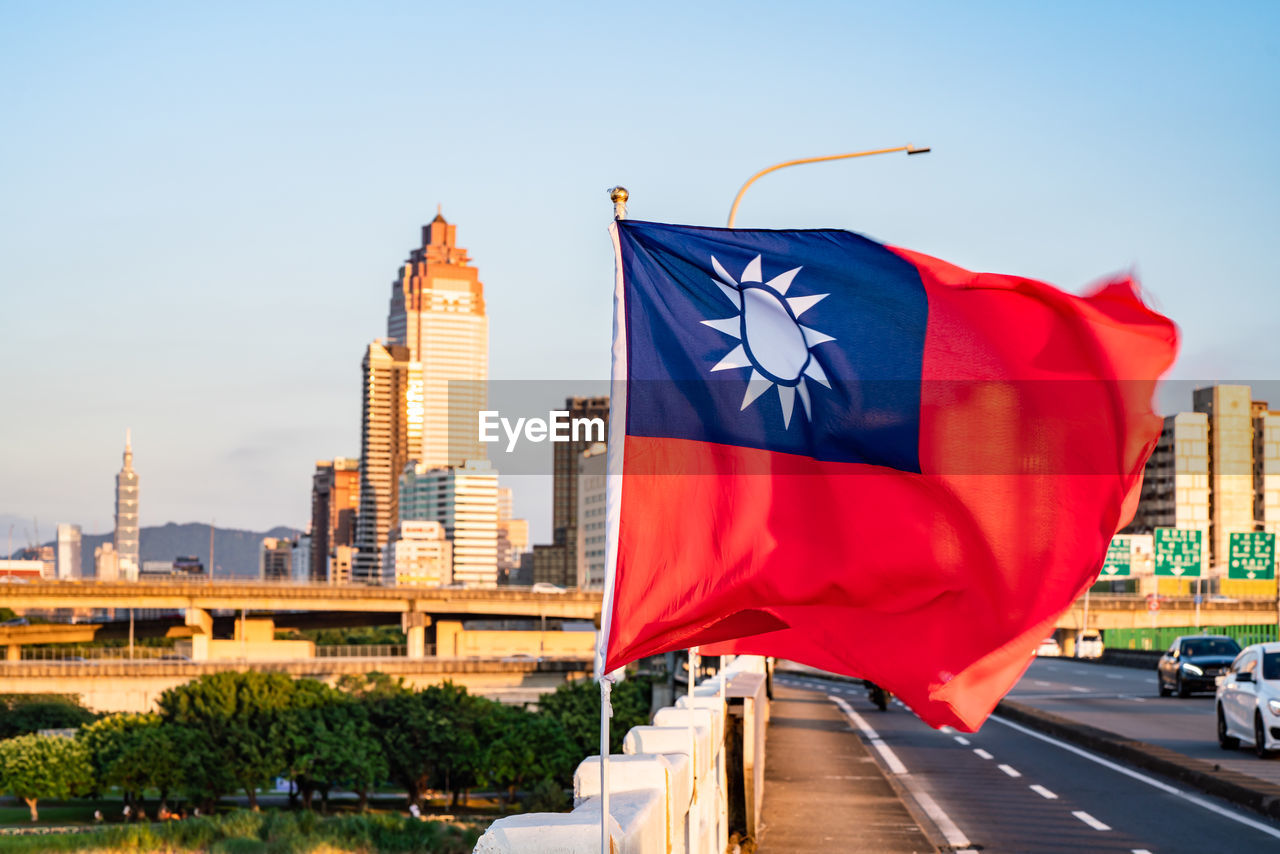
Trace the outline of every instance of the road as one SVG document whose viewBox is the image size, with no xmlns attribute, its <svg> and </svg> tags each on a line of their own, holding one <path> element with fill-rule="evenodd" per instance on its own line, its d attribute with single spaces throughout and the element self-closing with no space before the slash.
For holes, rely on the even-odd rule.
<svg viewBox="0 0 1280 854">
<path fill-rule="evenodd" d="M 1198 759 L 1206 760 L 1236 772 L 1280 784 L 1280 760 L 1260 760 L 1247 749 L 1224 751 L 1217 745 L 1215 709 L 1212 694 L 1196 694 L 1189 698 L 1159 698 L 1155 671 L 1077 662 L 1067 659 L 1037 659 L 1008 697 L 1012 700 L 1127 737 L 1152 743 Z"/>
<path fill-rule="evenodd" d="M 1085 851 L 1162 854 L 1275 850 L 1280 848 L 1280 826 L 1226 804 L 1156 778 L 994 716 L 977 734 L 963 735 L 950 730 L 932 730 L 899 704 L 882 713 L 874 708 L 859 685 L 779 673 L 782 684 L 822 691 L 847 707 L 849 720 L 875 751 L 882 766 L 938 829 L 938 836 L 955 850 L 1065 854 Z M 1044 689 L 1036 680 L 1057 684 L 1037 668 L 1027 688 Z M 1064 679 L 1080 675 L 1047 671 Z"/>
</svg>

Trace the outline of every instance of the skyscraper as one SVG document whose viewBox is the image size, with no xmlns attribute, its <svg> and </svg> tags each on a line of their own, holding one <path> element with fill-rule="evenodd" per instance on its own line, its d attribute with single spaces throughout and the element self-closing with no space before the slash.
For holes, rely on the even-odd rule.
<svg viewBox="0 0 1280 854">
<path fill-rule="evenodd" d="M 135 579 L 140 568 L 139 505 L 139 484 L 138 477 L 132 466 L 131 431 L 126 429 L 126 444 L 123 454 L 123 466 L 116 478 L 114 547 L 117 554 L 118 572 L 121 577 Z"/>
<path fill-rule="evenodd" d="M 553 455 L 553 544 L 534 546 L 534 582 L 569 587 L 576 586 L 578 556 L 577 531 L 579 468 L 585 450 L 597 442 L 606 441 L 608 434 L 609 396 L 569 397 L 564 403 L 570 420 L 599 418 L 604 426 L 599 432 L 588 430 L 572 441 L 555 443 Z"/>
<path fill-rule="evenodd" d="M 354 545 L 355 539 L 355 519 L 359 504 L 359 460 L 339 457 L 331 460 L 317 460 L 313 477 L 311 534 L 312 542 L 310 565 L 306 568 L 312 582 L 330 581 L 330 562 L 337 547 Z"/>
<path fill-rule="evenodd" d="M 497 493 L 498 526 L 497 541 L 497 561 L 498 579 L 500 584 L 510 584 L 513 573 L 519 569 L 524 555 L 529 550 L 529 531 L 528 520 L 513 518 L 514 507 L 513 490 L 509 487 L 499 487 Z"/>
<path fill-rule="evenodd" d="M 369 345 L 363 364 L 363 404 L 359 510 L 356 521 L 356 552 L 353 559 L 352 580 L 359 583 L 384 584 L 381 562 L 388 534 L 399 518 L 399 477 L 408 461 L 420 458 L 423 431 L 422 370 L 418 362 L 411 360 L 408 347 L 373 342 Z"/>
<path fill-rule="evenodd" d="M 58 524 L 56 531 L 56 577 L 60 580 L 78 579 L 82 577 L 82 539 L 80 526 L 71 524 Z"/>
<path fill-rule="evenodd" d="M 498 499 L 497 472 L 484 460 L 472 460 L 461 466 L 429 468 L 422 464 L 407 466 L 401 479 L 400 521 L 426 520 L 439 522 L 452 547 L 452 582 L 470 586 L 492 587 L 497 585 L 498 523 Z"/>
<path fill-rule="evenodd" d="M 1230 532 L 1253 532 L 1255 495 L 1253 456 L 1254 428 L 1250 387 L 1241 385 L 1217 385 L 1194 390 L 1193 395 L 1193 410 L 1208 417 L 1209 533 L 1205 546 L 1212 565 L 1227 564 Z"/>
<path fill-rule="evenodd" d="M 482 285 L 465 249 L 456 246 L 456 228 L 439 213 L 422 231 L 422 246 L 412 250 L 393 284 L 387 326 L 387 344 L 407 347 L 409 360 L 421 364 L 424 392 L 423 439 L 419 461 L 429 468 L 458 465 L 487 457 L 477 432 L 477 414 L 485 406 L 488 350 L 488 326 Z"/>
</svg>

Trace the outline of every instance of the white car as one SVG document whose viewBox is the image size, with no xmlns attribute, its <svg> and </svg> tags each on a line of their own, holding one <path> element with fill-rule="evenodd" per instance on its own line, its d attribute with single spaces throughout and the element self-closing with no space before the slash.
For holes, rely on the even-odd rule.
<svg viewBox="0 0 1280 854">
<path fill-rule="evenodd" d="M 1076 655 L 1080 658 L 1101 658 L 1104 651 L 1104 645 L 1100 631 L 1096 630 L 1088 630 L 1078 634 L 1076 640 Z"/>
<path fill-rule="evenodd" d="M 1252 744 L 1259 758 L 1268 758 L 1280 745 L 1280 641 L 1247 646 L 1234 660 L 1229 670 L 1219 677 L 1216 692 L 1217 731 L 1220 747 L 1233 750 L 1241 741 Z"/>
<path fill-rule="evenodd" d="M 1040 657 L 1057 657 L 1061 656 L 1062 652 L 1061 646 L 1055 638 L 1050 637 L 1041 642 L 1035 654 Z"/>
</svg>

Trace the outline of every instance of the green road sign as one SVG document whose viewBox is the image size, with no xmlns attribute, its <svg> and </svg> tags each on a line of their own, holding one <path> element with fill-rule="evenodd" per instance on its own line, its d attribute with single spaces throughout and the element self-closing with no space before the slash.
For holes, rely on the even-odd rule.
<svg viewBox="0 0 1280 854">
<path fill-rule="evenodd" d="M 1201 576 L 1202 556 L 1202 534 L 1201 530 L 1165 528 L 1156 528 L 1154 537 L 1155 555 L 1155 575 L 1190 578 L 1197 578 Z"/>
<path fill-rule="evenodd" d="M 1275 577 L 1275 534 L 1260 532 L 1250 533 L 1230 533 L 1229 538 L 1229 558 L 1228 577 L 1234 579 L 1271 579 Z"/>
<path fill-rule="evenodd" d="M 1102 577 L 1115 577 L 1131 575 L 1132 554 L 1132 542 L 1130 536 L 1120 535 L 1114 537 L 1109 545 L 1101 572 Z"/>
</svg>

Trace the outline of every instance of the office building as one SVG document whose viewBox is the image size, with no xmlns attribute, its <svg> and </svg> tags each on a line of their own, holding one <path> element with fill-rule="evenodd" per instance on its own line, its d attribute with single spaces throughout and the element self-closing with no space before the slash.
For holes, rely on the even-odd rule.
<svg viewBox="0 0 1280 854">
<path fill-rule="evenodd" d="M 605 577 L 606 523 L 605 515 L 606 499 L 606 445 L 598 442 L 585 450 L 579 463 L 576 580 L 577 588 L 587 590 L 603 590 Z"/>
<path fill-rule="evenodd" d="M 82 539 L 80 526 L 69 524 L 58 524 L 56 531 L 55 551 L 56 557 L 56 577 L 60 580 L 67 580 L 78 579 L 82 577 L 82 569 L 81 565 L 82 553 L 81 547 Z"/>
<path fill-rule="evenodd" d="M 352 569 L 355 552 L 354 546 L 344 546 L 340 545 L 334 548 L 329 563 L 329 569 L 328 582 L 332 584 L 347 584 L 352 582 Z"/>
<path fill-rule="evenodd" d="M 409 347 L 374 342 L 369 345 L 363 364 L 362 446 L 361 450 L 359 511 L 356 517 L 355 546 L 352 570 L 352 581 L 368 584 L 390 583 L 382 573 L 381 561 L 388 534 L 399 518 L 399 478 L 407 463 L 420 458 L 423 426 L 423 383 L 421 365 L 410 358 Z"/>
<path fill-rule="evenodd" d="M 292 542 L 286 538 L 265 537 L 260 544 L 259 579 L 263 581 L 274 582 L 289 581 L 291 577 Z"/>
<path fill-rule="evenodd" d="M 524 555 L 529 549 L 529 529 L 528 520 L 513 518 L 513 490 L 509 487 L 499 487 L 497 493 L 498 509 L 497 562 L 498 584 L 510 584 L 512 576 L 519 568 Z"/>
<path fill-rule="evenodd" d="M 114 544 L 120 577 L 136 578 L 140 568 L 139 489 L 138 475 L 133 468 L 133 456 L 131 446 L 131 430 L 127 429 L 122 470 L 116 475 Z"/>
<path fill-rule="evenodd" d="M 1255 401 L 1252 408 L 1254 447 L 1253 457 L 1254 513 L 1255 525 L 1270 533 L 1280 533 L 1280 412 L 1270 411 L 1266 402 Z"/>
<path fill-rule="evenodd" d="M 498 530 L 497 473 L 486 460 L 477 460 L 460 466 L 429 468 L 420 462 L 406 467 L 400 481 L 400 522 L 426 520 L 440 523 L 451 546 L 452 560 L 452 583 L 475 587 L 492 587 L 497 585 L 497 534 Z"/>
<path fill-rule="evenodd" d="M 598 419 L 599 427 L 595 430 L 583 430 L 574 440 L 554 444 L 553 456 L 553 485 L 552 526 L 553 540 L 551 544 L 534 546 L 534 583 L 547 583 L 562 587 L 576 587 L 578 558 L 577 530 L 579 467 L 584 451 L 593 444 L 607 442 L 608 433 L 609 401 L 608 396 L 580 397 L 566 398 L 564 407 L 571 422 L 576 419 Z"/>
<path fill-rule="evenodd" d="M 1209 534 L 1205 544 L 1211 565 L 1227 564 L 1230 533 L 1253 531 L 1255 497 L 1253 455 L 1253 412 L 1250 387 L 1241 385 L 1219 385 L 1195 390 L 1193 394 L 1193 410 L 1208 417 Z"/>
<path fill-rule="evenodd" d="M 452 583 L 451 544 L 447 538 L 443 525 L 439 521 L 419 520 L 403 520 L 394 530 L 384 553 L 383 564 L 393 576 L 395 585 L 434 586 L 444 586 Z"/>
<path fill-rule="evenodd" d="M 291 575 L 291 580 L 296 583 L 306 583 L 311 581 L 311 573 L 313 553 L 313 541 L 310 535 L 305 533 L 300 535 L 292 543 L 290 559 Z"/>
<path fill-rule="evenodd" d="M 330 565 L 336 549 L 340 546 L 352 546 L 355 541 L 356 516 L 359 505 L 359 460 L 341 457 L 330 460 L 317 460 L 313 477 L 311 528 L 311 550 L 308 570 L 311 581 L 322 582 L 329 580 Z"/>
<path fill-rule="evenodd" d="M 105 542 L 95 548 L 94 552 L 95 572 L 95 578 L 99 581 L 113 581 L 120 580 L 120 576 L 118 555 L 112 542 Z"/>
<path fill-rule="evenodd" d="M 429 468 L 456 466 L 487 457 L 476 428 L 479 410 L 485 409 L 488 349 L 488 326 L 482 285 L 465 249 L 456 246 L 456 228 L 439 213 L 422 231 L 422 245 L 412 250 L 393 284 L 387 326 L 387 345 L 407 347 L 409 360 L 421 364 L 424 397 L 422 453 L 414 457 Z"/>
</svg>

